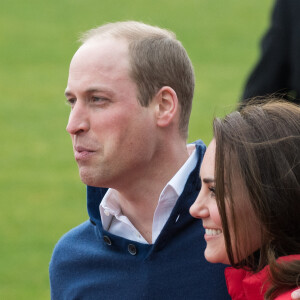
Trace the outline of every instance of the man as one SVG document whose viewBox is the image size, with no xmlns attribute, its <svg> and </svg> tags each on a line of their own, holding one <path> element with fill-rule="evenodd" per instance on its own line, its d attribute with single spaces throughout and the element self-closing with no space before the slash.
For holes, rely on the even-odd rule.
<svg viewBox="0 0 300 300">
<path fill-rule="evenodd" d="M 203 255 L 205 244 L 203 238 L 204 230 L 200 222 L 189 215 L 189 208 L 196 198 L 200 188 L 199 169 L 205 149 L 201 140 L 187 147 L 186 142 L 194 88 L 193 68 L 185 50 L 174 34 L 166 30 L 136 22 L 118 22 L 90 30 L 83 37 L 82 44 L 71 61 L 67 87 L 65 93 L 71 109 L 67 130 L 71 135 L 75 158 L 78 164 L 81 180 L 87 185 L 88 211 L 91 220 L 75 228 L 65 235 L 55 247 L 50 266 L 51 299 L 229 299 L 224 279 L 223 266 L 206 263 Z"/>
<path fill-rule="evenodd" d="M 257 64 L 248 79 L 245 88 L 242 98 L 242 104 L 244 104 L 252 97 L 263 96 L 270 94 L 278 94 L 283 96 L 287 100 L 300 104 L 300 37 L 299 33 L 300 29 L 300 0 L 276 0 L 274 7 L 270 26 L 262 41 L 260 58 Z"/>
</svg>

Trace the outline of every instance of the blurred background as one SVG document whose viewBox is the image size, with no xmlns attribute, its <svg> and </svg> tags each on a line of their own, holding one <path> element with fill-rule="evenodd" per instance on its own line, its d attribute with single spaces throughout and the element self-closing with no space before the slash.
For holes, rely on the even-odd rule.
<svg viewBox="0 0 300 300">
<path fill-rule="evenodd" d="M 221 116 L 234 109 L 242 91 L 244 83 L 258 56 L 258 42 L 267 27 L 273 0 L 232 0 L 222 1 L 200 0 L 53 0 L 1 0 L 0 11 L 0 123 L 1 127 L 0 194 L 0 299 L 49 299 L 48 267 L 54 245 L 63 233 L 87 219 L 85 192 L 85 186 L 80 182 L 69 136 L 65 131 L 69 110 L 64 97 L 70 59 L 78 47 L 77 39 L 80 33 L 104 23 L 122 20 L 136 20 L 167 28 L 175 32 L 187 50 L 195 68 L 196 86 L 190 129 L 189 141 L 201 138 L 207 144 L 212 136 L 211 124 L 214 116 Z"/>
</svg>

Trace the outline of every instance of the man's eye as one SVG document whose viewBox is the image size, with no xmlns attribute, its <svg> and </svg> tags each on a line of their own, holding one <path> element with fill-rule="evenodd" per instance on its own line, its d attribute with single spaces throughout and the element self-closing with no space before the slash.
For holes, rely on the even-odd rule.
<svg viewBox="0 0 300 300">
<path fill-rule="evenodd" d="M 102 102 L 107 101 L 107 99 L 103 97 L 93 97 L 91 98 L 93 102 Z"/>
<path fill-rule="evenodd" d="M 75 102 L 76 104 L 76 99 L 75 98 L 71 98 L 66 100 L 67 104 L 71 105 L 69 106 L 74 106 Z"/>
</svg>

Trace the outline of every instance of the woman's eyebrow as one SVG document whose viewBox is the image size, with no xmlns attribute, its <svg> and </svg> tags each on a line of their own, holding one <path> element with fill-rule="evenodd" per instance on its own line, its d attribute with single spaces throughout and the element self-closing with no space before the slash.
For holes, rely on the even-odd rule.
<svg viewBox="0 0 300 300">
<path fill-rule="evenodd" d="M 205 177 L 207 178 L 202 178 L 202 181 L 207 184 L 212 183 L 216 182 L 215 181 L 215 179 L 211 177 Z"/>
</svg>

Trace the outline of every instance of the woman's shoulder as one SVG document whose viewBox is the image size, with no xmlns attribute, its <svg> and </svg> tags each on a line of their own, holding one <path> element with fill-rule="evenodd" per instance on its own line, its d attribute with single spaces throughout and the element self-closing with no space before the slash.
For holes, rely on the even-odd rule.
<svg viewBox="0 0 300 300">
<path fill-rule="evenodd" d="M 293 289 L 292 289 L 276 297 L 274 300 L 291 300 L 291 293 L 295 290 L 299 288 L 295 288 Z"/>
<path fill-rule="evenodd" d="M 287 300 L 285 299 L 291 300 L 291 293 L 295 290 L 299 288 L 294 288 L 288 291 L 283 293 L 275 298 L 275 300 Z M 281 257 L 277 260 L 280 262 L 284 262 L 282 261 L 288 262 L 286 261 L 300 260 L 300 254 L 296 254 L 294 255 L 290 255 Z"/>
</svg>

